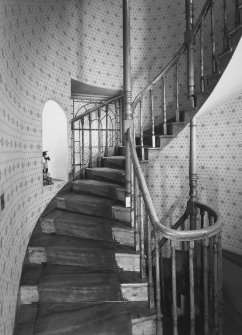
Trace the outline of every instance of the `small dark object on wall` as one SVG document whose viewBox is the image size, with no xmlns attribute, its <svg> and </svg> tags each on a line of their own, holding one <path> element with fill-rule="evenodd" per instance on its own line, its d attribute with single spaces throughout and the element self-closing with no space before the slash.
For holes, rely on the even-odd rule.
<svg viewBox="0 0 242 335">
<path fill-rule="evenodd" d="M 52 185 L 53 183 L 49 172 L 48 171 L 48 161 L 50 161 L 50 157 L 48 156 L 47 155 L 47 151 L 43 151 L 42 153 L 43 159 L 43 183 L 44 187 L 46 185 Z"/>
</svg>

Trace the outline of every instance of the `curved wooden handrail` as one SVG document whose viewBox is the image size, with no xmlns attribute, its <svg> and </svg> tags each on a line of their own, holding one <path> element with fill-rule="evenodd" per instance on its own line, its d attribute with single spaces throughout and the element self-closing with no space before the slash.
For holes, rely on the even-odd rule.
<svg viewBox="0 0 242 335">
<path fill-rule="evenodd" d="M 186 45 L 187 44 L 183 43 L 173 58 L 161 72 L 136 96 L 132 104 L 132 108 L 133 112 L 134 112 L 138 104 L 143 98 L 148 91 L 169 71 L 178 61 L 183 54 L 186 50 Z M 194 23 L 193 31 L 194 37 L 198 32 L 203 18 L 204 19 L 205 18 L 211 5 L 212 0 L 207 0 L 204 5 L 202 10 L 195 24 Z"/>
<path fill-rule="evenodd" d="M 138 181 L 139 187 L 142 194 L 146 209 L 150 218 L 153 228 L 164 237 L 171 240 L 180 241 L 191 241 L 200 240 L 211 237 L 215 235 L 222 230 L 222 223 L 220 218 L 216 212 L 209 207 L 198 202 L 195 203 L 197 207 L 201 208 L 206 209 L 213 215 L 216 222 L 211 226 L 202 229 L 186 231 L 178 231 L 174 229 L 167 227 L 160 223 L 160 221 L 158 217 L 152 200 L 141 168 L 134 144 L 133 143 L 131 133 L 129 128 L 126 133 L 126 137 L 130 147 L 130 152 L 134 170 L 136 177 Z"/>
<path fill-rule="evenodd" d="M 113 98 L 106 101 L 99 105 L 88 110 L 80 115 L 79 115 L 75 117 L 71 120 L 71 125 L 72 125 L 77 121 L 84 117 L 84 116 L 89 115 L 89 114 L 94 112 L 106 106 L 107 106 L 107 105 L 119 100 L 119 99 L 123 98 L 123 94 L 121 95 L 119 95 Z"/>
</svg>

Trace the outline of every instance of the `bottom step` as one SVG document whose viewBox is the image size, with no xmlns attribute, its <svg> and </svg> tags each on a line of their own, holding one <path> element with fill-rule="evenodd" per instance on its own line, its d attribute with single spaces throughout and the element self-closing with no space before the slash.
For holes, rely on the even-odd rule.
<svg viewBox="0 0 242 335">
<path fill-rule="evenodd" d="M 111 334 L 117 334 L 119 335 L 130 334 L 130 326 L 133 335 L 156 335 L 156 320 L 155 311 L 149 309 L 147 303 L 127 303 L 122 302 L 118 303 L 89 303 L 85 304 L 81 303 L 75 304 L 56 304 L 40 305 L 34 304 L 21 306 L 19 317 L 19 322 L 15 330 L 14 335 L 33 335 L 35 330 L 41 335 L 59 334 L 57 335 L 76 334 L 90 335 Z M 82 328 L 85 328 L 84 333 Z"/>
<path fill-rule="evenodd" d="M 148 301 L 148 293 L 147 282 L 142 283 L 125 283 L 121 284 L 121 290 L 122 296 L 124 301 Z M 27 286 L 20 286 L 20 298 L 21 304 L 29 304 L 36 303 L 40 300 L 38 287 L 34 285 Z M 74 291 L 73 295 L 70 287 L 69 287 L 66 293 L 66 303 L 71 302 L 77 302 L 73 296 L 75 292 L 77 296 L 78 287 L 74 287 Z M 59 302 L 58 300 L 57 293 L 50 292 L 52 301 L 48 302 Z M 44 302 L 48 303 L 47 297 Z M 62 293 L 64 292 L 64 287 Z"/>
</svg>

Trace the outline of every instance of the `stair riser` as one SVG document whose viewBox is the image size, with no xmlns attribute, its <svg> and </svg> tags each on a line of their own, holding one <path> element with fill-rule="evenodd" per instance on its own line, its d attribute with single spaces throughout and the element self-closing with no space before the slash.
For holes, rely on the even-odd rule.
<svg viewBox="0 0 242 335">
<path fill-rule="evenodd" d="M 155 335 L 156 333 L 156 317 L 152 316 L 150 317 L 144 318 L 144 320 L 134 319 L 130 322 L 132 322 L 132 334 L 135 335 Z"/>
<path fill-rule="evenodd" d="M 113 218 L 120 222 L 126 223 L 126 224 L 130 225 L 130 220 L 131 222 L 130 215 L 130 208 L 126 208 L 118 206 L 113 206 L 112 209 L 112 214 Z"/>
<path fill-rule="evenodd" d="M 174 124 L 168 124 L 168 128 L 167 131 L 169 135 L 173 135 L 175 136 L 177 135 L 183 130 L 184 126 L 184 125 L 177 124 L 173 123 Z"/>
<path fill-rule="evenodd" d="M 240 28 L 231 34 L 230 35 L 230 41 L 232 46 L 236 47 L 240 40 L 242 33 L 242 28 Z M 242 14 L 241 15 L 242 17 Z"/>
<path fill-rule="evenodd" d="M 160 138 L 160 142 L 159 145 L 160 149 L 162 149 L 172 141 L 172 138 L 166 138 L 162 137 L 164 138 Z"/>
<path fill-rule="evenodd" d="M 96 196 L 101 196 L 112 199 L 116 199 L 116 186 L 108 186 L 110 187 L 105 186 L 105 187 L 93 185 L 92 186 L 83 184 L 82 185 L 74 184 L 72 186 L 72 191 L 76 193 L 85 193 Z"/>
<path fill-rule="evenodd" d="M 49 253 L 45 248 L 41 247 L 28 247 L 28 259 L 31 264 L 40 264 L 48 262 L 48 264 L 68 265 L 75 266 L 80 266 L 87 267 L 87 263 L 90 268 L 104 268 L 106 263 L 107 263 L 107 259 L 103 259 L 100 255 L 97 259 L 95 255 L 85 254 L 77 249 L 60 248 L 56 248 Z M 125 271 L 140 271 L 140 262 L 139 255 L 137 254 L 116 253 L 115 256 L 117 266 Z M 112 269 L 112 260 L 110 257 L 110 269 Z"/>
<path fill-rule="evenodd" d="M 121 171 L 115 170 L 106 172 L 101 170 L 96 170 L 86 169 L 86 178 L 95 180 L 111 182 L 116 183 L 123 185 L 124 183 L 125 178 L 125 174 L 124 171 L 119 170 Z"/>
<path fill-rule="evenodd" d="M 73 288 L 69 287 L 68 289 L 63 288 L 62 290 L 52 291 L 48 292 L 50 293 L 42 302 L 41 295 L 37 287 L 38 286 L 20 286 L 20 300 L 21 304 L 28 304 L 40 302 L 50 303 L 69 302 L 81 302 L 79 301 L 86 302 L 82 298 L 82 291 L 78 290 L 78 287 Z M 147 284 L 121 284 L 121 293 L 124 301 L 148 301 L 148 293 Z M 95 300 L 98 301 L 107 301 L 105 300 Z M 91 301 L 91 299 L 86 301 Z"/>
<path fill-rule="evenodd" d="M 144 151 L 148 152 L 145 154 L 145 156 L 147 159 L 148 160 L 152 160 L 154 159 L 159 155 L 160 151 L 160 147 L 158 148 L 146 148 L 148 149 Z"/>
<path fill-rule="evenodd" d="M 114 227 L 112 229 L 113 236 L 115 241 L 119 242 L 121 245 L 125 245 L 134 246 L 134 231 L 132 230 L 127 230 Z"/>
<path fill-rule="evenodd" d="M 102 166 L 105 167 L 109 167 L 109 168 L 125 170 L 125 160 L 122 158 L 119 159 L 115 158 L 108 157 L 104 157 L 103 159 L 102 157 Z"/>
<path fill-rule="evenodd" d="M 55 225 L 53 221 L 48 221 L 42 220 L 41 225 L 41 229 L 43 233 L 51 234 L 52 233 L 57 233 L 61 235 L 80 237 L 89 239 L 104 240 L 105 240 L 105 236 L 102 237 L 100 233 L 97 234 L 96 230 L 92 230 L 88 231 L 84 234 L 83 231 L 78 224 L 73 224 L 62 222 L 64 223 L 56 223 L 57 228 L 56 230 Z M 133 230 L 130 230 L 124 229 L 117 227 L 113 227 L 112 230 L 112 234 L 114 238 L 114 240 L 118 242 L 123 245 L 127 245 L 134 246 L 134 234 Z"/>
<path fill-rule="evenodd" d="M 224 71 L 226 68 L 232 56 L 232 53 L 228 53 L 230 54 L 226 54 L 219 59 L 219 68 L 222 74 L 223 71 L 224 73 Z"/>
<path fill-rule="evenodd" d="M 207 80 L 207 87 L 209 91 L 212 91 L 215 87 L 217 84 L 220 77 L 218 76 L 211 76 L 213 77 L 208 77 Z"/>
<path fill-rule="evenodd" d="M 112 208 L 101 203 L 98 205 L 94 203 L 83 203 L 80 201 L 76 201 L 68 202 L 68 203 L 62 198 L 56 198 L 56 208 L 59 209 L 67 210 L 78 213 L 82 214 L 89 215 L 106 218 L 112 218 Z"/>
</svg>

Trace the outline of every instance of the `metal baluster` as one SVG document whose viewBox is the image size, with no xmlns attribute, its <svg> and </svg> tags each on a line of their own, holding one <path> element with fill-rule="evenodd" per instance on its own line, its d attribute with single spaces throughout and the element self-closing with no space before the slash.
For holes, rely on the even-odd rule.
<svg viewBox="0 0 242 335">
<path fill-rule="evenodd" d="M 123 109 L 123 101 L 122 97 L 119 101 L 119 116 L 120 132 L 120 144 L 123 145 L 124 145 L 124 126 L 123 122 L 124 124 Z"/>
<path fill-rule="evenodd" d="M 178 324 L 177 307 L 177 297 L 176 278 L 176 256 L 175 241 L 173 241 L 171 242 L 172 260 L 172 307 L 173 325 L 173 335 L 178 335 L 178 327 L 177 329 Z"/>
<path fill-rule="evenodd" d="M 155 145 L 155 125 L 154 112 L 153 93 L 153 86 L 150 90 L 150 111 L 151 115 L 152 129 L 152 146 L 154 149 Z"/>
<path fill-rule="evenodd" d="M 135 247 L 136 251 L 140 251 L 140 223 L 141 219 L 140 214 L 140 198 L 141 194 L 140 190 L 138 186 L 138 182 L 136 178 L 136 184 L 135 182 L 136 190 L 136 195 L 135 212 Z"/>
<path fill-rule="evenodd" d="M 148 285 L 149 301 L 149 305 L 150 309 L 153 309 L 155 307 L 154 298 L 154 285 L 153 281 L 152 264 L 152 252 L 151 233 L 151 224 L 148 215 L 146 215 L 147 219 L 147 241 L 148 265 Z"/>
<path fill-rule="evenodd" d="M 204 209 L 200 209 L 201 224 L 201 228 L 204 228 L 204 223 L 205 225 L 204 221 L 205 211 Z"/>
<path fill-rule="evenodd" d="M 89 119 L 89 165 L 88 165 L 90 169 L 92 166 L 92 117 L 90 113 L 88 117 Z"/>
<path fill-rule="evenodd" d="M 239 25 L 241 20 L 240 15 L 240 0 L 235 0 L 235 25 Z"/>
<path fill-rule="evenodd" d="M 202 244 L 203 252 L 203 282 L 204 306 L 204 313 L 203 317 L 204 319 L 204 335 L 209 335 L 209 304 L 208 297 L 209 299 L 208 280 L 208 270 L 209 272 L 208 263 L 208 253 L 209 239 L 207 238 L 205 239 L 204 239 Z M 205 212 L 201 208 L 201 227 L 204 228 L 207 226 L 204 222 L 204 216 Z"/>
<path fill-rule="evenodd" d="M 218 334 L 219 326 L 219 321 L 218 317 L 219 317 L 218 292 L 218 235 L 215 236 L 214 247 L 214 270 L 213 268 L 214 274 L 214 314 L 214 322 L 215 334 Z"/>
<path fill-rule="evenodd" d="M 144 140 L 143 125 L 143 116 L 142 105 L 142 101 L 140 101 L 140 138 L 141 154 L 141 160 L 144 160 Z"/>
<path fill-rule="evenodd" d="M 106 133 L 105 144 L 105 156 L 108 157 L 108 141 L 109 137 L 108 132 L 108 110 L 109 106 L 107 104 L 106 106 L 106 112 L 105 110 L 106 118 L 106 131 L 105 135 Z"/>
<path fill-rule="evenodd" d="M 194 7 L 193 0 L 186 0 L 186 31 L 184 37 L 185 37 L 185 41 L 184 41 L 187 47 L 187 77 L 188 97 L 190 98 L 192 105 L 192 107 L 195 107 L 196 103 L 195 98 L 195 85 L 194 64 L 194 50 L 195 38 L 193 33 L 194 23 Z"/>
<path fill-rule="evenodd" d="M 190 333 L 191 335 L 195 335 L 195 305 L 194 286 L 194 241 L 190 241 L 189 244 L 189 270 L 190 288 L 190 328 L 191 326 Z"/>
<path fill-rule="evenodd" d="M 136 227 L 137 223 L 139 219 L 139 215 L 138 200 L 138 182 L 136 177 L 134 174 L 134 221 L 135 225 L 134 238 L 135 250 L 138 251 L 139 251 L 139 243 L 137 244 Z"/>
<path fill-rule="evenodd" d="M 165 313 L 166 309 L 166 305 L 165 288 L 164 273 L 163 256 L 162 247 L 160 247 L 160 266 L 161 282 L 161 291 L 162 301 L 161 299 L 162 306 L 162 310 L 163 314 Z"/>
<path fill-rule="evenodd" d="M 211 304 L 213 300 L 214 283 L 213 282 L 213 272 L 214 266 L 213 249 L 214 239 L 212 236 L 209 240 L 209 297 Z M 213 224 L 213 217 L 209 214 L 208 213 L 209 226 L 212 226 Z"/>
<path fill-rule="evenodd" d="M 163 80 L 163 135 L 167 135 L 167 113 L 166 96 L 166 79 L 164 75 Z"/>
<path fill-rule="evenodd" d="M 130 160 L 130 178 L 131 196 L 131 206 L 130 210 L 131 224 L 131 228 L 134 228 L 135 226 L 135 204 L 134 206 L 135 200 L 134 179 L 134 172 L 132 160 Z"/>
<path fill-rule="evenodd" d="M 97 166 L 100 167 L 101 165 L 101 157 L 102 153 L 101 146 L 101 121 L 100 114 L 101 112 L 99 108 L 98 110 L 98 151 Z"/>
<path fill-rule="evenodd" d="M 120 131 L 119 133 L 120 127 L 120 110 L 119 101 L 115 101 L 115 110 L 116 126 L 116 136 L 115 151 L 115 155 L 118 155 L 118 148 L 120 141 Z"/>
<path fill-rule="evenodd" d="M 214 0 L 212 0 L 211 3 L 211 8 L 210 12 L 211 16 L 211 35 L 212 53 L 212 73 L 217 73 L 218 71 L 218 67 L 216 53 L 215 32 L 214 34 Z"/>
<path fill-rule="evenodd" d="M 84 117 L 81 118 L 82 134 L 81 132 L 82 136 L 82 146 L 81 144 L 82 149 L 81 152 L 82 150 L 81 157 L 82 160 L 81 165 L 81 175 L 82 179 L 85 179 L 85 144 L 84 123 Z"/>
<path fill-rule="evenodd" d="M 140 191 L 140 262 L 141 274 L 141 278 L 144 279 L 146 278 L 146 266 L 145 253 L 145 249 L 144 240 L 145 236 L 144 232 L 145 232 L 144 228 L 145 223 L 144 212 L 144 206 L 142 194 Z"/>
<path fill-rule="evenodd" d="M 204 68 L 204 27 L 203 29 L 204 22 L 204 18 L 202 17 L 200 28 L 200 88 L 201 92 L 204 92 L 205 90 L 205 85 Z"/>
<path fill-rule="evenodd" d="M 159 264 L 160 266 L 159 255 L 159 243 L 158 236 L 157 232 L 154 233 L 155 243 L 155 258 L 156 286 L 156 301 L 157 321 L 157 335 L 162 335 L 163 333 L 162 317 L 161 312 L 161 301 L 160 282 L 160 269 Z"/>
<path fill-rule="evenodd" d="M 219 302 L 218 300 L 219 308 L 219 335 L 222 335 L 223 331 L 223 300 L 222 281 L 222 235 L 220 231 L 218 238 L 218 296 Z"/>
<path fill-rule="evenodd" d="M 131 194 L 130 173 L 130 163 L 131 159 L 130 146 L 128 136 L 128 131 L 130 132 L 130 128 L 129 128 L 127 132 L 127 136 L 125 140 L 125 205 L 126 207 L 130 207 L 131 203 L 131 199 L 130 198 Z"/>
<path fill-rule="evenodd" d="M 176 62 L 176 69 L 175 67 L 176 71 L 176 122 L 179 122 L 180 120 L 179 102 L 179 80 L 178 71 L 179 69 L 178 62 Z"/>
<path fill-rule="evenodd" d="M 75 166 L 75 124 L 73 123 L 71 124 L 72 136 L 72 175 L 74 181 L 75 178 L 75 169 L 76 171 Z M 74 110 L 75 112 L 74 105 L 74 98 L 73 101 L 73 118 L 74 116 Z M 81 159 L 80 162 L 81 164 Z"/>
<path fill-rule="evenodd" d="M 223 8 L 224 24 L 224 30 L 223 41 L 223 45 L 224 51 L 230 50 L 231 49 L 230 40 L 228 32 L 227 15 L 227 0 L 223 0 Z"/>
</svg>

